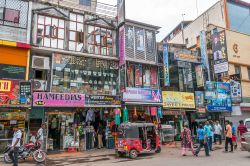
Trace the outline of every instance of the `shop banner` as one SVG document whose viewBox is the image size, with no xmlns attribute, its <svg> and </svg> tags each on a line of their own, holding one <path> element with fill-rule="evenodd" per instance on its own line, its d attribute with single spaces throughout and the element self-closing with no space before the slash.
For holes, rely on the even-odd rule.
<svg viewBox="0 0 250 166">
<path fill-rule="evenodd" d="M 206 84 L 206 93 L 205 98 L 207 101 L 207 107 L 208 111 L 213 112 L 231 112 L 232 110 L 231 92 L 229 83 L 217 82 L 213 82 L 207 81 Z"/>
<path fill-rule="evenodd" d="M 152 102 L 161 103 L 162 101 L 162 96 L 161 91 L 160 89 L 140 88 L 126 88 L 126 90 L 123 94 L 123 101 L 128 102 L 128 101 L 137 102 L 135 101 L 144 102 Z"/>
<path fill-rule="evenodd" d="M 193 93 L 183 92 L 165 91 L 162 92 L 163 102 L 163 107 L 166 108 L 190 108 L 194 109 L 195 108 L 195 104 L 194 95 Z"/>
<path fill-rule="evenodd" d="M 98 105 L 105 105 L 107 106 L 116 105 L 120 106 L 121 105 L 120 96 L 115 96 L 99 95 L 85 95 L 85 104 L 86 106 L 93 105 L 93 106 Z"/>
<path fill-rule="evenodd" d="M 196 77 L 197 87 L 204 87 L 204 81 L 203 72 L 202 65 L 197 65 L 199 66 L 195 66 Z"/>
<path fill-rule="evenodd" d="M 202 91 L 195 91 L 195 103 L 197 108 L 203 108 L 204 106 L 204 92 Z"/>
<path fill-rule="evenodd" d="M 85 96 L 84 94 L 68 93 L 57 93 L 39 92 L 34 92 L 33 95 L 33 106 L 38 107 L 84 107 L 85 100 Z"/>
<path fill-rule="evenodd" d="M 28 98 L 24 98 L 23 96 L 21 100 L 20 95 L 20 81 L 16 80 L 0 80 L 0 106 L 29 106 L 31 105 L 30 101 L 31 101 L 30 97 Z M 27 101 L 25 102 L 19 102 L 23 100 Z"/>
<path fill-rule="evenodd" d="M 169 62 L 168 46 L 167 44 L 163 44 L 163 59 L 164 63 L 163 61 L 164 65 L 164 85 L 166 86 L 170 86 L 169 73 L 169 64 L 168 60 Z"/>
<path fill-rule="evenodd" d="M 175 60 L 179 61 L 183 61 L 195 63 L 198 63 L 198 60 L 197 55 L 193 54 L 191 51 L 182 49 L 182 50 L 175 51 L 174 56 Z"/>
<path fill-rule="evenodd" d="M 201 61 L 204 68 L 209 69 L 208 59 L 207 52 L 207 46 L 206 39 L 206 35 L 205 31 L 201 31 L 200 34 L 200 41 L 201 57 Z"/>
<path fill-rule="evenodd" d="M 119 64 L 120 66 L 125 64 L 125 55 L 126 57 L 125 52 L 125 29 L 123 25 L 121 28 L 120 26 L 119 33 L 119 55 L 120 59 Z"/>
<path fill-rule="evenodd" d="M 117 11 L 118 25 L 119 26 L 123 23 L 125 22 L 125 17 L 126 19 L 125 14 L 125 0 L 117 0 Z"/>
<path fill-rule="evenodd" d="M 142 77 L 142 65 L 140 64 L 136 64 L 135 67 L 135 86 L 138 87 L 142 87 L 142 80 L 143 82 Z"/>
<path fill-rule="evenodd" d="M 227 54 L 227 50 L 226 41 L 225 31 L 221 31 L 223 32 L 218 32 L 213 34 L 212 37 L 212 48 L 213 52 L 214 68 L 215 74 L 226 72 L 229 70 L 228 66 L 228 62 L 227 58 L 228 58 Z"/>
</svg>

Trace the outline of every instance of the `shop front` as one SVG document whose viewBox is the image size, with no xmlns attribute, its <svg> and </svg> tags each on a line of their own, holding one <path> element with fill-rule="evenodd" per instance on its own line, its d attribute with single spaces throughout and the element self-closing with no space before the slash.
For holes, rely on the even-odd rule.
<svg viewBox="0 0 250 166">
<path fill-rule="evenodd" d="M 162 116 L 162 108 L 161 110 L 162 102 L 162 96 L 161 91 L 160 89 L 140 88 L 133 88 L 127 87 L 122 97 L 123 104 L 123 108 L 128 110 L 128 116 L 129 122 L 131 122 L 144 121 L 153 123 L 158 124 L 160 123 L 160 119 Z"/>
<path fill-rule="evenodd" d="M 20 81 L 16 80 L 0 80 L 0 151 L 4 149 L 8 142 L 10 141 L 13 136 L 13 130 L 12 130 L 14 126 L 17 126 L 18 128 L 23 130 L 23 138 L 24 142 L 26 141 L 26 137 L 28 129 L 29 117 L 28 119 L 29 110 L 31 106 L 31 87 L 29 82 Z"/>
</svg>

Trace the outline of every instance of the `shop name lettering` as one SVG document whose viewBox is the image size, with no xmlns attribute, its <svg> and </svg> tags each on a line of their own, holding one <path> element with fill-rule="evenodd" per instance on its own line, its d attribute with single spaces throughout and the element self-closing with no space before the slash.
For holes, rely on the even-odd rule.
<svg viewBox="0 0 250 166">
<path fill-rule="evenodd" d="M 37 99 L 40 100 L 63 100 L 70 101 L 68 100 L 80 101 L 82 100 L 82 96 L 79 94 L 46 94 L 38 93 L 37 95 Z"/>
<path fill-rule="evenodd" d="M 91 96 L 90 99 L 93 100 L 100 100 L 111 101 L 114 99 L 112 97 L 104 96 Z"/>
<path fill-rule="evenodd" d="M 130 94 L 136 94 L 147 95 L 151 95 L 151 91 L 139 90 L 127 90 L 126 92 Z"/>
<path fill-rule="evenodd" d="M 190 104 L 176 103 L 172 103 L 166 102 L 163 104 L 167 107 L 181 107 L 190 108 L 194 108 L 194 104 Z"/>
<path fill-rule="evenodd" d="M 6 91 L 4 92 L 9 91 L 10 91 L 11 83 L 10 81 L 1 81 L 0 79 L 0 91 Z"/>
</svg>

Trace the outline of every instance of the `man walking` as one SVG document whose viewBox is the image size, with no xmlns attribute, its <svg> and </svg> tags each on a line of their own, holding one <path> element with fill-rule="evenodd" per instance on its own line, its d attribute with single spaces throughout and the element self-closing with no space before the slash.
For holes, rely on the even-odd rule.
<svg viewBox="0 0 250 166">
<path fill-rule="evenodd" d="M 45 123 L 42 123 L 40 128 L 37 133 L 37 137 L 36 135 L 37 140 L 41 143 L 41 147 L 39 148 L 43 149 L 44 147 L 44 135 Z"/>
<path fill-rule="evenodd" d="M 212 146 L 212 128 L 210 124 L 209 125 L 209 121 L 206 121 L 204 128 L 205 134 L 206 135 L 208 139 L 207 138 L 207 143 L 210 151 L 213 151 Z"/>
<path fill-rule="evenodd" d="M 239 123 L 239 125 L 237 129 L 237 134 L 239 138 L 245 133 L 248 132 L 247 128 L 244 124 L 243 120 L 240 120 Z"/>
<path fill-rule="evenodd" d="M 219 125 L 219 121 L 216 121 L 215 125 L 214 126 L 215 131 L 214 132 L 214 143 L 217 143 L 217 138 L 219 141 L 220 146 L 222 143 L 222 135 L 221 137 L 222 133 L 222 128 L 220 124 Z"/>
<path fill-rule="evenodd" d="M 225 122 L 226 128 L 225 134 L 226 136 L 225 151 L 226 152 L 228 152 L 228 145 L 229 143 L 231 147 L 231 151 L 229 152 L 233 152 L 233 148 L 232 135 L 232 128 L 229 122 L 230 121 L 227 121 Z"/>
<path fill-rule="evenodd" d="M 21 144 L 22 133 L 21 130 L 18 129 L 17 126 L 14 126 L 13 129 L 14 133 L 13 136 L 12 143 L 11 147 L 12 146 L 11 150 L 9 154 L 10 159 L 13 161 L 13 166 L 18 166 L 18 151 Z"/>
<path fill-rule="evenodd" d="M 198 155 L 201 149 L 202 148 L 204 147 L 205 148 L 205 152 L 206 156 L 210 156 L 209 153 L 209 151 L 207 143 L 207 136 L 205 134 L 205 130 L 204 132 L 203 126 L 201 123 L 198 130 L 197 129 L 197 134 L 199 142 L 199 146 L 195 153 L 195 154 L 198 158 Z"/>
</svg>

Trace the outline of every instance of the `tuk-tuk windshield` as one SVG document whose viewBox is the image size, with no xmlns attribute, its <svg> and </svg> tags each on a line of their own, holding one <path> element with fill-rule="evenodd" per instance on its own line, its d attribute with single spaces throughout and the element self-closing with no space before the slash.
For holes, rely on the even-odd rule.
<svg viewBox="0 0 250 166">
<path fill-rule="evenodd" d="M 138 127 L 131 126 L 127 127 L 121 126 L 118 128 L 118 138 L 139 138 L 139 131 Z"/>
</svg>

